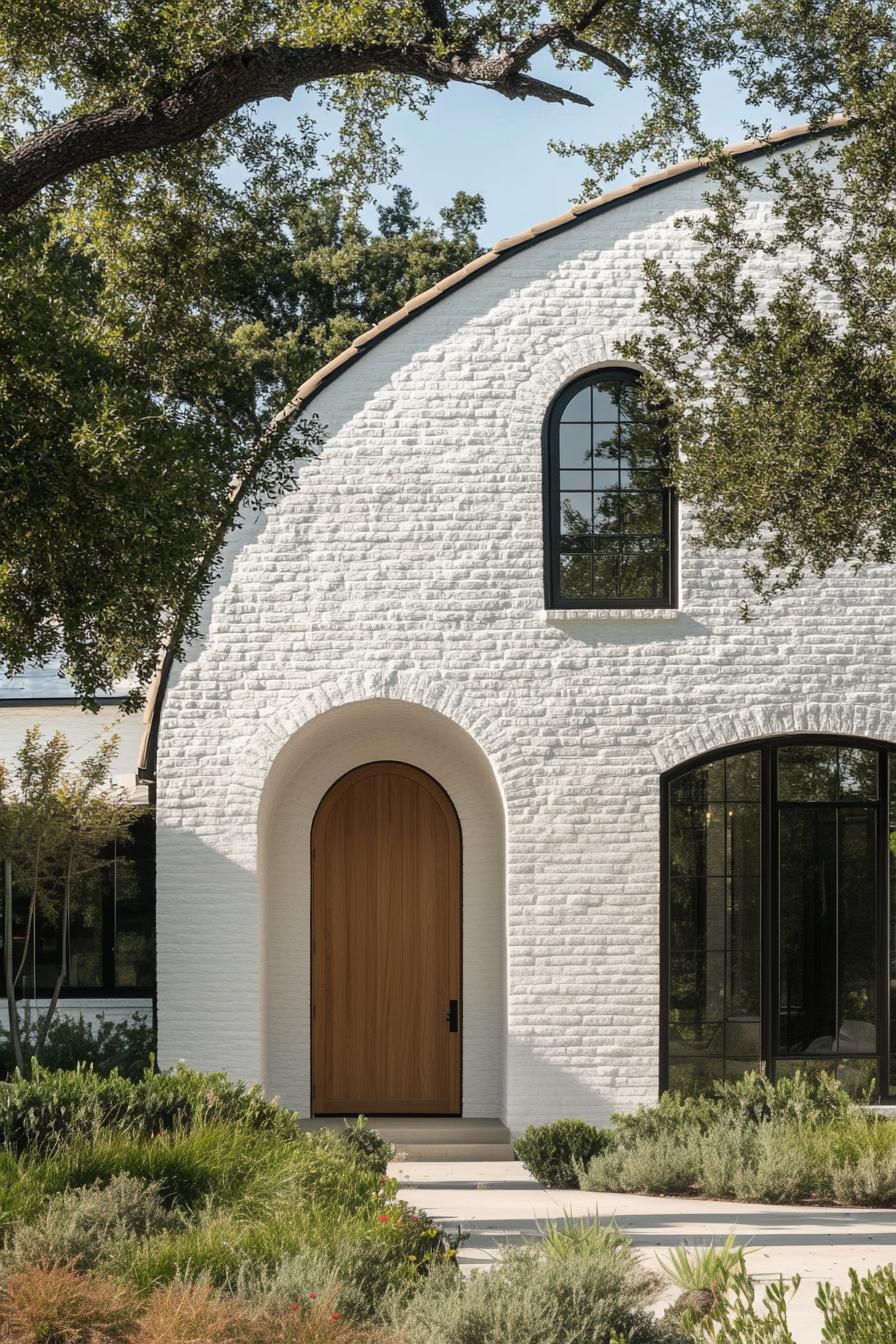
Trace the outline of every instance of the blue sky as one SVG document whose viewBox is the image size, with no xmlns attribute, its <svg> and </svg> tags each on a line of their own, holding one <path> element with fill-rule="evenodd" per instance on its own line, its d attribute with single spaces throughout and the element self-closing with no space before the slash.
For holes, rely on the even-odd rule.
<svg viewBox="0 0 896 1344">
<path fill-rule="evenodd" d="M 487 245 L 565 210 L 572 199 L 578 198 L 587 170 L 581 159 L 564 159 L 547 149 L 551 139 L 593 144 L 614 137 L 636 124 L 647 105 L 642 89 L 620 90 L 612 79 L 596 70 L 588 74 L 556 71 L 547 55 L 533 65 L 533 73 L 583 92 L 595 102 L 593 108 L 547 104 L 533 100 L 511 102 L 491 92 L 470 86 L 454 85 L 438 95 L 425 121 L 405 111 L 389 117 L 388 130 L 405 150 L 400 179 L 411 188 L 424 216 L 434 219 L 458 188 L 483 195 L 488 219 L 480 240 Z M 767 116 L 775 129 L 783 123 L 770 108 L 747 108 L 733 80 L 721 71 L 707 78 L 701 102 L 706 132 L 727 142 L 743 139 L 745 124 L 753 126 Z M 292 127 L 297 112 L 315 112 L 299 94 L 290 105 L 276 99 L 261 105 L 260 114 L 285 130 Z M 319 115 L 315 118 L 322 127 L 334 127 L 333 118 Z"/>
</svg>

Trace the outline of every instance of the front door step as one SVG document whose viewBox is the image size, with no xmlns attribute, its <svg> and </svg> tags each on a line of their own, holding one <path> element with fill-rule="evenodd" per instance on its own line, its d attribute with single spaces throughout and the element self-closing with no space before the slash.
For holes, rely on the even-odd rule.
<svg viewBox="0 0 896 1344">
<path fill-rule="evenodd" d="M 369 1123 L 383 1138 L 394 1144 L 398 1156 L 407 1161 L 513 1161 L 513 1155 L 510 1131 L 497 1119 L 438 1117 L 382 1117 L 370 1116 Z M 303 1128 L 312 1131 L 326 1128 L 338 1133 L 346 1122 L 340 1117 L 322 1117 L 302 1122 Z"/>
</svg>

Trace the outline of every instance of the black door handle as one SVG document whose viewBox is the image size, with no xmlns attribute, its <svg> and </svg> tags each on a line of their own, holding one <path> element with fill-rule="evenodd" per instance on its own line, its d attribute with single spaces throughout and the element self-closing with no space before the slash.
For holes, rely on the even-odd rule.
<svg viewBox="0 0 896 1344">
<path fill-rule="evenodd" d="M 449 1010 L 446 1019 L 448 1023 L 450 1032 L 455 1034 L 458 1030 L 459 1019 L 458 1012 L 458 999 L 451 999 L 449 1003 Z"/>
</svg>

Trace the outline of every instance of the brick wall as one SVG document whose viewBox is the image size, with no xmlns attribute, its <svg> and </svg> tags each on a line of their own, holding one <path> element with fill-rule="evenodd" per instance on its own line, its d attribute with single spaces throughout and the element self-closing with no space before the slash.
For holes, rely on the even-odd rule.
<svg viewBox="0 0 896 1344">
<path fill-rule="evenodd" d="M 658 1068 L 659 774 L 707 748 L 764 734 L 812 729 L 896 738 L 896 575 L 883 566 L 807 584 L 746 625 L 738 617 L 744 586 L 738 556 L 697 553 L 684 514 L 679 613 L 552 619 L 543 603 L 541 432 L 549 401 L 570 377 L 613 359 L 614 341 L 640 329 L 641 265 L 644 256 L 681 257 L 691 243 L 673 217 L 700 204 L 699 176 L 629 200 L 505 260 L 389 336 L 327 388 L 312 405 L 330 434 L 320 459 L 302 468 L 299 488 L 235 535 L 206 610 L 204 634 L 170 684 L 159 743 L 159 1020 L 161 1056 L 260 1078 L 301 1105 L 307 1094 L 307 940 L 302 885 L 313 792 L 326 788 L 327 725 L 333 725 L 332 769 L 352 756 L 336 729 L 336 712 L 363 704 L 364 733 L 378 733 L 378 705 L 406 706 L 381 729 L 424 769 L 439 755 L 456 788 L 466 759 L 469 791 L 503 799 L 506 881 L 490 854 L 478 899 L 503 921 L 503 936 L 482 944 L 478 971 L 465 944 L 465 971 L 501 986 L 483 1010 L 464 1106 L 497 1106 L 512 1127 L 568 1113 L 603 1122 L 610 1111 L 655 1098 Z M 304 773 L 292 746 L 313 726 L 317 773 Z M 446 734 L 417 732 L 410 706 L 423 707 L 452 726 Z M 291 999 L 276 959 L 293 955 L 300 986 Z M 784 262 L 758 277 L 770 292 Z M 755 206 L 756 227 L 770 227 L 766 210 Z M 360 736 L 355 756 L 374 748 Z"/>
</svg>

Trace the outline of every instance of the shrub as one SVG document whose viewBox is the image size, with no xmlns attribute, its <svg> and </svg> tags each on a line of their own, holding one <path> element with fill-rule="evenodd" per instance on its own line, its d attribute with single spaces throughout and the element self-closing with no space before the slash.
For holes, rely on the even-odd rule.
<svg viewBox="0 0 896 1344">
<path fill-rule="evenodd" d="M 346 1320 L 329 1299 L 321 1296 L 285 1302 L 265 1310 L 235 1296 L 219 1294 L 206 1284 L 169 1286 L 152 1293 L 137 1329 L 135 1344 L 388 1344 L 387 1337 L 378 1330 L 358 1326 Z"/>
<path fill-rule="evenodd" d="M 511 1250 L 494 1270 L 476 1273 L 467 1281 L 442 1269 L 435 1271 L 420 1290 L 397 1313 L 396 1326 L 407 1344 L 559 1344 L 610 1344 L 616 1334 L 630 1344 L 644 1344 L 664 1337 L 664 1330 L 643 1307 L 656 1287 L 656 1279 L 644 1270 L 630 1244 L 610 1244 L 605 1241 L 562 1256 L 546 1255 L 535 1246 Z"/>
<path fill-rule="evenodd" d="M 107 1078 L 92 1069 L 50 1071 L 37 1067 L 29 1080 L 18 1075 L 0 1090 L 0 1142 L 11 1152 L 46 1152 L 60 1144 L 114 1130 L 130 1134 L 149 1135 L 202 1125 L 228 1123 L 292 1138 L 301 1133 L 296 1116 L 264 1098 L 259 1086 L 248 1087 L 221 1074 L 199 1074 L 179 1065 L 172 1073 L 155 1074 L 147 1070 L 137 1082 L 132 1082 L 113 1071 Z"/>
<path fill-rule="evenodd" d="M 824 1188 L 824 1136 L 819 1143 L 816 1131 L 802 1122 L 778 1118 L 756 1128 L 753 1164 L 744 1169 L 734 1191 L 737 1198 L 772 1203 L 794 1203 L 810 1198 Z"/>
<path fill-rule="evenodd" d="M 129 1289 L 111 1280 L 94 1275 L 80 1275 L 70 1266 L 30 1267 L 9 1276 L 0 1294 L 0 1335 L 19 1344 L 124 1344 L 132 1339 L 137 1318 L 137 1301 Z"/>
<path fill-rule="evenodd" d="M 896 1148 L 892 1147 L 882 1152 L 866 1151 L 853 1160 L 834 1166 L 829 1173 L 829 1183 L 832 1196 L 838 1203 L 890 1207 L 896 1204 Z"/>
<path fill-rule="evenodd" d="M 125 1174 L 118 1174 L 106 1185 L 94 1185 L 67 1191 L 51 1198 L 35 1223 L 20 1225 L 16 1230 L 7 1259 L 11 1265 L 21 1267 L 30 1264 L 72 1263 L 80 1270 L 91 1269 L 105 1261 L 114 1260 L 126 1244 L 157 1235 L 179 1224 L 181 1220 L 166 1209 L 160 1197 L 159 1186 Z"/>
<path fill-rule="evenodd" d="M 699 1139 L 695 1134 L 684 1133 L 640 1138 L 625 1147 L 611 1147 L 593 1159 L 580 1174 L 581 1189 L 668 1194 L 688 1193 L 695 1186 L 700 1172 Z"/>
<path fill-rule="evenodd" d="M 345 1128 L 340 1136 L 361 1160 L 379 1174 L 385 1174 L 389 1163 L 394 1157 L 395 1149 L 393 1144 L 383 1139 L 375 1129 L 371 1128 L 365 1116 L 359 1116 L 352 1122 L 345 1121 Z"/>
<path fill-rule="evenodd" d="M 828 1344 L 840 1344 L 841 1340 L 853 1344 L 891 1344 L 896 1336 L 896 1275 L 891 1264 L 871 1271 L 860 1279 L 854 1268 L 849 1270 L 850 1288 L 846 1291 L 822 1283 L 815 1300 L 823 1313 L 822 1339 Z"/>
<path fill-rule="evenodd" d="M 699 1182 L 705 1195 L 711 1198 L 731 1198 L 742 1188 L 744 1171 L 752 1171 L 755 1165 L 756 1128 L 744 1125 L 729 1118 L 715 1124 L 699 1137 Z"/>
<path fill-rule="evenodd" d="M 608 1145 L 609 1139 L 608 1131 L 597 1129 L 583 1121 L 574 1119 L 563 1119 L 539 1126 L 530 1126 L 514 1141 L 513 1148 L 516 1158 L 524 1163 L 534 1178 L 546 1186 L 575 1187 L 578 1183 L 577 1168 L 585 1166 Z"/>
</svg>

